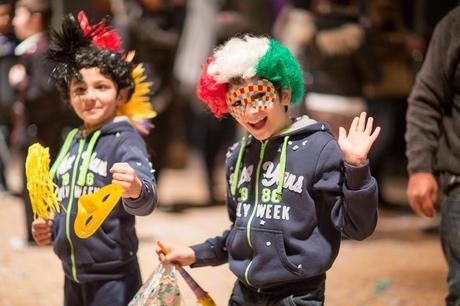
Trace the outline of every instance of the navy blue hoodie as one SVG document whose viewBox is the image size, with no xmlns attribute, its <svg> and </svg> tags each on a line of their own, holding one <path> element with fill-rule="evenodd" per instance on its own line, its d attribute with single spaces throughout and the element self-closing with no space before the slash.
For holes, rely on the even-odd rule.
<svg viewBox="0 0 460 306">
<path fill-rule="evenodd" d="M 224 234 L 192 247 L 196 255 L 196 262 L 191 266 L 217 265 L 228 262 L 231 270 L 240 281 L 263 292 L 277 294 L 292 294 L 316 288 L 324 283 L 326 271 L 331 267 L 338 253 L 342 233 L 352 239 L 363 240 L 374 232 L 377 220 L 378 189 L 375 179 L 371 177 L 368 164 L 358 167 L 344 163 L 343 156 L 336 140 L 324 125 L 303 116 L 280 134 L 261 142 L 250 136 L 232 146 L 227 154 L 226 165 L 227 187 L 227 207 L 232 226 Z"/>
<path fill-rule="evenodd" d="M 135 230 L 135 215 L 146 215 L 152 212 L 156 205 L 157 197 L 152 168 L 148 159 L 144 141 L 131 125 L 121 117 L 116 117 L 114 121 L 93 132 L 86 137 L 81 137 L 79 132 L 69 138 L 68 147 L 64 146 L 56 162 L 54 179 L 58 187 L 58 198 L 65 209 L 55 216 L 53 230 L 53 246 L 55 252 L 62 262 L 65 274 L 68 278 L 81 283 L 93 281 L 119 278 L 127 274 L 132 266 L 138 264 L 136 255 L 138 247 L 138 241 Z M 74 231 L 74 224 L 77 211 L 79 197 L 84 194 L 93 193 L 104 186 L 110 184 L 112 180 L 112 175 L 109 171 L 113 164 L 119 162 L 127 162 L 132 167 L 143 184 L 140 196 L 136 199 L 121 199 L 98 230 L 91 237 L 84 239 L 78 238 Z"/>
</svg>

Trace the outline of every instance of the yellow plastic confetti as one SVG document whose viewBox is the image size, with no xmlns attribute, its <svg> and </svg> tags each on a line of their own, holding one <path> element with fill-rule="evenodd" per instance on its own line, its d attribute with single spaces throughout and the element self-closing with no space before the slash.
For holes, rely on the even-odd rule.
<svg viewBox="0 0 460 306">
<path fill-rule="evenodd" d="M 92 194 L 84 195 L 79 198 L 78 205 L 78 210 L 74 225 L 75 234 L 80 238 L 84 239 L 89 237 L 94 234 L 118 202 L 122 195 L 123 191 L 122 186 L 115 184 L 109 184 Z"/>
<path fill-rule="evenodd" d="M 55 193 L 56 187 L 49 174 L 50 158 L 49 149 L 42 146 L 37 142 L 29 147 L 25 165 L 27 182 L 27 188 L 31 202 L 32 209 L 34 214 L 34 219 L 41 218 L 46 219 L 53 218 L 55 213 L 60 211 L 60 207 Z"/>
</svg>

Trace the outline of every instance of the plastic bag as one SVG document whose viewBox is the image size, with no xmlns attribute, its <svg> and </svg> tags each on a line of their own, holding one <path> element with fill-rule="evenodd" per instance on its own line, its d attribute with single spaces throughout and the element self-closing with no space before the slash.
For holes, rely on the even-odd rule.
<svg viewBox="0 0 460 306">
<path fill-rule="evenodd" d="M 181 298 L 177 280 L 176 267 L 173 265 L 164 266 L 160 263 L 157 268 L 139 290 L 127 306 L 179 306 Z"/>
</svg>

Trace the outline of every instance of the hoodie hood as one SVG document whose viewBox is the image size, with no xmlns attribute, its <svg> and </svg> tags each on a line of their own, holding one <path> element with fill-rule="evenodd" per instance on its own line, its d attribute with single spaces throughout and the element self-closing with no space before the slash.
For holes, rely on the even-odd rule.
<svg viewBox="0 0 460 306">
<path fill-rule="evenodd" d="M 271 138 L 272 139 L 288 136 L 292 136 L 301 134 L 308 135 L 321 131 L 322 132 L 326 131 L 331 133 L 328 127 L 323 123 L 318 122 L 312 119 L 305 115 L 296 118 L 290 126 Z"/>
<path fill-rule="evenodd" d="M 116 116 L 111 122 L 104 125 L 99 129 L 102 135 L 106 135 L 119 133 L 124 132 L 132 132 L 133 128 L 131 124 L 129 123 L 128 118 L 129 117 L 123 116 Z M 90 132 L 88 136 L 92 134 L 94 132 Z"/>
</svg>

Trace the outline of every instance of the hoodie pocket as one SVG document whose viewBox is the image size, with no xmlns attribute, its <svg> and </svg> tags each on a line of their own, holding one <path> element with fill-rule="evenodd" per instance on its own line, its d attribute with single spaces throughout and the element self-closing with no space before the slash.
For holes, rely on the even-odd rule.
<svg viewBox="0 0 460 306">
<path fill-rule="evenodd" d="M 252 231 L 254 256 L 250 267 L 247 273 L 247 278 L 252 286 L 263 288 L 275 285 L 281 283 L 289 282 L 299 280 L 304 277 L 304 273 L 302 270 L 302 265 L 293 263 L 289 259 L 286 253 L 283 235 L 281 231 L 254 229 Z"/>
<path fill-rule="evenodd" d="M 56 255 L 64 262 L 70 262 L 70 246 L 66 236 L 65 221 L 65 216 L 64 212 L 59 214 L 55 215 L 53 227 L 53 249 Z"/>
<path fill-rule="evenodd" d="M 226 245 L 229 257 L 229 268 L 239 279 L 243 280 L 245 270 L 249 263 L 252 257 L 252 250 L 249 245 L 247 240 L 246 233 L 246 228 L 242 227 L 238 227 L 234 226 L 229 234 L 228 239 L 227 237 Z"/>
</svg>

